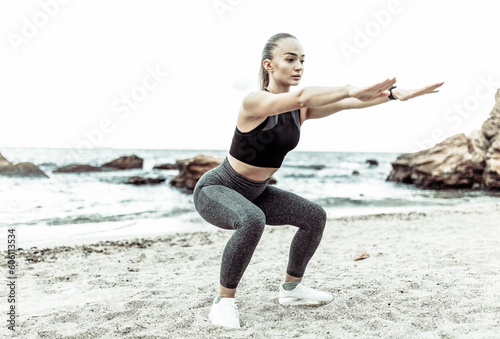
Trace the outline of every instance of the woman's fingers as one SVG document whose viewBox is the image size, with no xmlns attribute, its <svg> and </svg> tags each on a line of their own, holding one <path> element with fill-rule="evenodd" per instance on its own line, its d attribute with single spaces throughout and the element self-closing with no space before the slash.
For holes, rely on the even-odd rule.
<svg viewBox="0 0 500 339">
<path fill-rule="evenodd" d="M 425 90 L 429 90 L 432 91 L 440 87 L 445 83 L 443 82 L 439 83 L 437 83 L 426 87 Z"/>
<path fill-rule="evenodd" d="M 388 89 L 396 82 L 396 77 L 391 79 L 386 79 L 386 80 L 371 86 L 365 88 L 361 88 L 351 94 L 355 97 L 363 101 L 369 101 L 379 97 L 385 96 L 389 95 Z"/>
<path fill-rule="evenodd" d="M 417 95 L 421 95 L 429 93 L 433 93 L 440 92 L 435 90 L 440 87 L 444 83 L 436 83 L 438 84 L 431 85 L 417 91 Z"/>
<path fill-rule="evenodd" d="M 436 89 L 440 87 L 445 83 L 443 82 L 440 83 L 438 83 L 431 85 L 427 86 L 417 90 L 403 90 L 399 99 L 402 101 L 406 101 L 406 100 L 420 96 L 427 94 L 436 93 L 440 91 Z"/>
<path fill-rule="evenodd" d="M 396 82 L 396 78 L 391 78 L 393 79 L 388 79 L 384 81 L 373 86 L 372 86 L 374 91 L 380 91 L 387 90 Z"/>
<path fill-rule="evenodd" d="M 381 94 L 380 92 L 385 91 L 386 91 L 396 82 L 396 78 L 392 78 L 394 79 L 388 79 L 384 81 L 368 87 L 363 90 L 364 93 L 372 93 L 377 96 Z"/>
<path fill-rule="evenodd" d="M 396 77 L 391 79 L 386 79 L 385 81 L 381 82 L 369 87 L 364 90 L 365 93 L 377 93 L 376 96 L 380 95 L 388 90 L 392 86 L 396 83 Z M 440 87 L 445 83 L 440 81 L 440 83 L 436 83 L 432 85 L 427 86 L 421 89 L 414 91 L 412 94 L 413 97 L 420 95 L 428 93 L 436 93 L 435 90 Z"/>
</svg>

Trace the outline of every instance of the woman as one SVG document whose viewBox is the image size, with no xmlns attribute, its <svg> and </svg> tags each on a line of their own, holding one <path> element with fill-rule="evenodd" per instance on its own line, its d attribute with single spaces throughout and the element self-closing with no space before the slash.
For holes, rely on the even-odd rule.
<svg viewBox="0 0 500 339">
<path fill-rule="evenodd" d="M 195 187 L 193 198 L 197 211 L 208 222 L 218 227 L 235 231 L 225 247 L 222 258 L 220 277 L 220 293 L 214 300 L 209 316 L 213 324 L 236 328 L 240 327 L 238 310 L 234 301 L 236 288 L 251 258 L 266 225 L 293 225 L 299 228 L 292 241 L 289 253 L 289 259 L 284 281 L 279 288 L 279 303 L 283 305 L 323 305 L 334 299 L 330 294 L 312 289 L 301 282 L 308 263 L 319 245 L 326 221 L 326 213 L 322 207 L 301 197 L 268 184 L 270 177 L 279 169 L 286 154 L 296 146 L 299 140 L 301 126 L 305 120 L 323 118 L 342 110 L 369 107 L 396 99 L 403 101 L 428 93 L 435 93 L 442 83 L 436 84 L 414 91 L 402 90 L 393 86 L 397 79 L 389 79 L 372 86 L 360 88 L 349 85 L 338 87 L 306 87 L 300 90 L 291 92 L 289 87 L 298 85 L 303 73 L 304 51 L 298 40 L 290 34 L 280 33 L 270 38 L 263 49 L 260 75 L 261 91 L 252 93 L 243 98 L 229 154 L 220 165 L 204 174 Z"/>
</svg>

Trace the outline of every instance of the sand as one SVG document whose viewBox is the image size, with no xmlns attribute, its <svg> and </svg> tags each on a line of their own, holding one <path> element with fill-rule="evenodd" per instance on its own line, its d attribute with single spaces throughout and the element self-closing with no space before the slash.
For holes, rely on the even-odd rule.
<svg viewBox="0 0 500 339">
<path fill-rule="evenodd" d="M 321 245 L 309 265 L 304 281 L 312 287 L 328 291 L 335 296 L 330 304 L 320 307 L 284 307 L 278 304 L 277 288 L 283 278 L 289 245 L 296 229 L 290 226 L 267 228 L 238 289 L 237 298 L 242 329 L 227 329 L 211 325 L 207 318 L 213 298 L 217 290 L 220 259 L 223 247 L 233 231 L 215 230 L 211 232 L 176 234 L 145 239 L 110 241 L 70 247 L 52 247 L 44 250 L 33 248 L 18 252 L 17 306 L 18 310 L 16 333 L 19 338 L 442 338 L 500 338 L 500 203 L 447 209 L 329 219 Z M 368 259 L 355 261 L 354 256 L 363 250 L 371 255 Z M 2 298 L 2 312 L 5 322 L 6 298 Z M 3 336 L 12 333 L 3 326 Z M 7 265 L 3 256 L 2 267 Z"/>
</svg>

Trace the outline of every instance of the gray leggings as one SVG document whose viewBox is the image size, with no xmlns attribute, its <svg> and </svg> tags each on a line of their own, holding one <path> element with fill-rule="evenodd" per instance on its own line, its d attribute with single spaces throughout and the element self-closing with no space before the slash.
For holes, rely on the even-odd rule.
<svg viewBox="0 0 500 339">
<path fill-rule="evenodd" d="M 269 179 L 265 181 L 255 181 L 241 175 L 232 168 L 226 158 L 219 166 L 205 173 L 198 182 L 194 190 L 193 198 L 196 209 L 203 219 L 216 226 L 225 229 L 235 230 L 223 252 L 220 276 L 220 284 L 227 288 L 236 288 L 250 260 L 263 232 L 265 225 L 291 225 L 299 227 L 291 244 L 287 272 L 290 276 L 303 277 L 307 264 L 315 252 L 321 240 L 326 221 L 326 213 L 321 206 L 290 192 L 268 185 Z"/>
</svg>

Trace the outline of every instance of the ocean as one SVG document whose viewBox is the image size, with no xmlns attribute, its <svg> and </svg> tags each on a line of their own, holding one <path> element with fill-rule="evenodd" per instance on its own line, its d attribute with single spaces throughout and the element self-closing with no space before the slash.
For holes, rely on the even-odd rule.
<svg viewBox="0 0 500 339">
<path fill-rule="evenodd" d="M 80 241 L 151 236 L 174 232 L 186 232 L 216 229 L 198 216 L 192 201 L 192 195 L 169 185 L 169 181 L 178 174 L 178 170 L 153 170 L 154 166 L 203 154 L 225 158 L 227 151 L 209 150 L 91 149 L 86 150 L 41 148 L 5 148 L 0 150 L 4 157 L 13 163 L 29 161 L 37 165 L 48 175 L 50 179 L 36 179 L 0 177 L 0 229 L 16 228 L 19 246 L 26 247 L 56 244 L 74 244 Z M 467 204 L 499 202 L 500 193 L 473 190 L 423 190 L 407 185 L 385 181 L 391 170 L 391 162 L 397 158 L 398 153 L 299 152 L 291 151 L 279 171 L 274 176 L 278 187 L 294 192 L 323 206 L 330 217 L 384 213 Z M 75 174 L 63 174 L 53 173 L 54 169 L 73 163 L 82 163 L 98 166 L 122 156 L 134 154 L 144 159 L 143 169 Z M 128 178 L 137 175 L 147 177 L 162 177 L 167 180 L 162 184 L 150 186 L 136 186 L 123 184 Z M 376 159 L 379 166 L 369 166 L 367 159 Z M 353 175 L 354 170 L 360 173 Z"/>
</svg>

